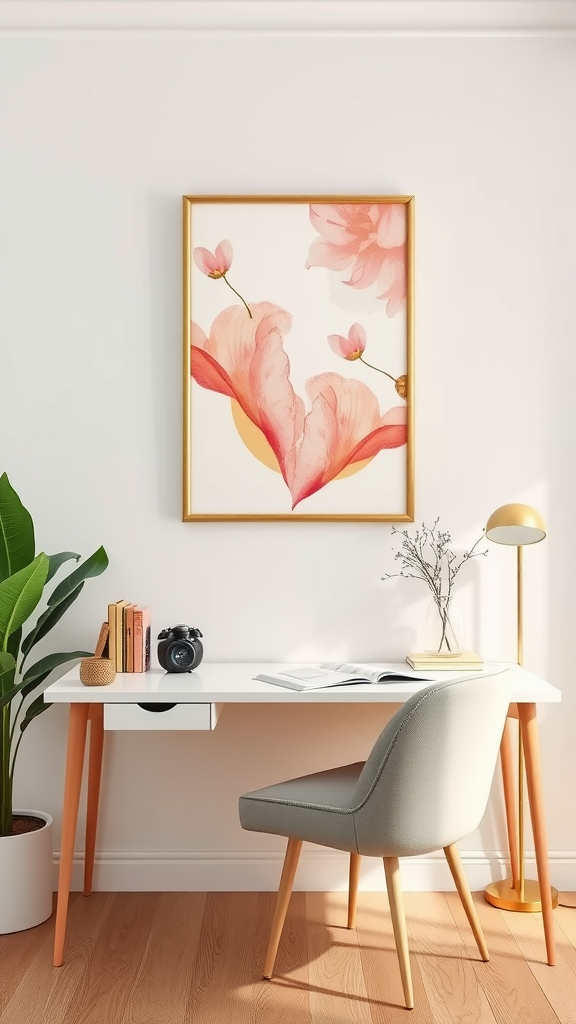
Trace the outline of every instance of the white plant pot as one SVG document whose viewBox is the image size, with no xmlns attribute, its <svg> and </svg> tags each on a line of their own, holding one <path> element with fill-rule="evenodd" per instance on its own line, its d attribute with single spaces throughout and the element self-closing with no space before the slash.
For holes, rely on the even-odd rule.
<svg viewBox="0 0 576 1024">
<path fill-rule="evenodd" d="M 15 932 L 31 928 L 45 921 L 52 913 L 53 892 L 52 877 L 53 851 L 52 835 L 53 831 L 53 819 L 49 814 L 35 810 L 15 810 L 14 815 L 30 815 L 41 819 L 46 822 L 45 826 L 35 831 L 13 836 L 0 836 L 0 934 Z"/>
</svg>

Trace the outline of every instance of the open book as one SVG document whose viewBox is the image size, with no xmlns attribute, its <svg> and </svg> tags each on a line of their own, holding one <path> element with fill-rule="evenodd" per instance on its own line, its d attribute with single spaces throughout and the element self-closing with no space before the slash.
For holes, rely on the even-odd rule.
<svg viewBox="0 0 576 1024">
<path fill-rule="evenodd" d="M 402 664 L 328 663 L 318 665 L 310 665 L 298 666 L 288 665 L 274 674 L 258 674 L 255 679 L 297 690 L 309 690 L 338 685 L 356 683 L 378 683 L 390 681 L 434 681 L 439 677 L 437 672 L 427 673 L 417 672 Z"/>
</svg>

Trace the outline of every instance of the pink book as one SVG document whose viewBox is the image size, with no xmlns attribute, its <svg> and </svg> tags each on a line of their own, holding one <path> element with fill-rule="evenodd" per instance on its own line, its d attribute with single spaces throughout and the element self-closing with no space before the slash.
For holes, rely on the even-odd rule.
<svg viewBox="0 0 576 1024">
<path fill-rule="evenodd" d="M 151 660 L 151 616 L 149 608 L 136 606 L 133 612 L 133 646 L 134 650 L 133 659 L 133 672 L 142 672 L 146 671 L 150 668 Z"/>
<path fill-rule="evenodd" d="M 123 672 L 134 672 L 133 661 L 134 650 L 133 639 L 133 613 L 136 605 L 132 603 L 125 606 L 123 610 Z"/>
</svg>

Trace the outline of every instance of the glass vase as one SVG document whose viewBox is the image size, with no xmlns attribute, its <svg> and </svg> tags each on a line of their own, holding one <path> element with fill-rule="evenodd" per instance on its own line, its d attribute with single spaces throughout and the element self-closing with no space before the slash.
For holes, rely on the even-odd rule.
<svg viewBox="0 0 576 1024">
<path fill-rule="evenodd" d="M 424 649 L 427 654 L 445 657 L 456 656 L 464 651 L 464 629 L 462 617 L 454 599 L 442 596 L 437 599 L 431 598 L 426 616 L 425 628 Z"/>
</svg>

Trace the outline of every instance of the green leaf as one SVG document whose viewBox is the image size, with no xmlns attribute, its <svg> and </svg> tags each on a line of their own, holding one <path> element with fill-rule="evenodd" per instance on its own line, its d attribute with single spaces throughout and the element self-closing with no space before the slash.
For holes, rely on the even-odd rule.
<svg viewBox="0 0 576 1024">
<path fill-rule="evenodd" d="M 0 583 L 0 647 L 5 649 L 7 640 L 29 617 L 40 600 L 43 590 L 48 570 L 48 557 L 42 552 L 27 566 L 9 577 Z"/>
<path fill-rule="evenodd" d="M 48 601 L 48 606 L 52 607 L 58 604 L 77 588 L 79 584 L 89 578 L 98 576 L 108 567 L 108 557 L 103 546 L 102 546 L 88 558 L 64 580 L 55 589 Z"/>
<path fill-rule="evenodd" d="M 7 672 L 11 670 L 15 665 L 15 660 L 13 656 L 9 653 L 4 652 L 0 652 L 0 676 Z"/>
<path fill-rule="evenodd" d="M 33 561 L 35 553 L 34 529 L 32 519 L 29 512 L 22 504 L 19 497 L 10 484 L 7 474 L 3 473 L 0 477 L 0 581 L 3 581 L 28 565 Z"/>
<path fill-rule="evenodd" d="M 20 650 L 20 646 L 22 635 L 22 627 L 20 627 L 11 634 L 7 644 L 7 650 L 14 658 L 16 662 Z"/>
<path fill-rule="evenodd" d="M 49 556 L 49 569 L 46 581 L 46 583 L 50 581 L 63 563 L 71 559 L 79 561 L 81 557 L 79 554 L 72 552 L 59 552 L 61 553 Z"/>
<path fill-rule="evenodd" d="M 57 623 L 77 598 L 83 588 L 84 583 L 81 583 L 77 588 L 57 605 L 53 607 L 48 607 L 39 618 L 34 628 L 26 637 L 22 643 L 22 653 L 25 658 L 33 646 L 47 634 Z"/>
<path fill-rule="evenodd" d="M 100 547 L 97 551 L 86 560 L 57 586 L 48 601 L 48 607 L 38 620 L 33 630 L 27 635 L 22 644 L 22 652 L 25 659 L 33 646 L 47 634 L 56 624 L 79 595 L 84 584 L 85 579 L 99 575 L 105 570 L 108 564 L 108 558 L 104 548 Z"/>
<path fill-rule="evenodd" d="M 22 681 L 24 685 L 22 691 L 22 696 L 25 697 L 41 684 L 54 669 L 67 662 L 86 657 L 91 657 L 93 652 L 81 651 L 75 651 L 63 653 L 51 654 L 43 658 L 27 670 Z"/>
<path fill-rule="evenodd" d="M 22 681 L 25 683 L 29 683 L 35 680 L 45 671 L 49 672 L 63 664 L 69 661 L 86 657 L 92 657 L 93 652 L 79 651 L 71 651 L 73 652 L 55 653 L 47 655 L 26 671 Z"/>
<path fill-rule="evenodd" d="M 1 697 L 0 695 L 0 710 L 11 702 L 14 698 L 24 687 L 25 683 L 21 682 L 15 686 L 11 686 L 10 690 L 4 687 Z M 2 681 L 3 676 L 0 676 L 0 681 Z M 12 680 L 14 671 L 12 670 Z"/>
<path fill-rule="evenodd" d="M 25 716 L 20 725 L 20 730 L 22 734 L 35 717 L 37 717 L 50 707 L 53 705 L 43 700 L 43 695 L 41 695 L 32 702 L 30 704 L 26 710 Z"/>
<path fill-rule="evenodd" d="M 11 654 L 4 652 L 0 652 L 0 697 L 12 687 L 15 669 L 15 659 Z"/>
<path fill-rule="evenodd" d="M 11 654 L 4 652 L 0 652 L 0 709 L 5 703 L 9 703 L 9 700 L 4 700 L 5 695 L 9 694 L 13 688 L 16 664 L 14 659 Z"/>
<path fill-rule="evenodd" d="M 50 674 L 52 670 L 48 670 L 29 684 L 22 682 L 19 684 L 19 688 L 17 692 L 21 692 L 23 699 L 37 688 Z"/>
</svg>

